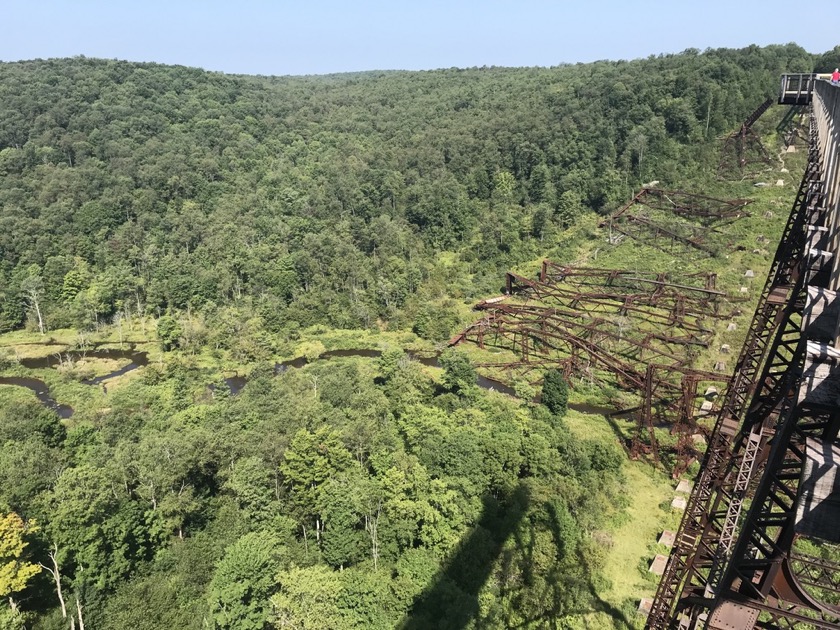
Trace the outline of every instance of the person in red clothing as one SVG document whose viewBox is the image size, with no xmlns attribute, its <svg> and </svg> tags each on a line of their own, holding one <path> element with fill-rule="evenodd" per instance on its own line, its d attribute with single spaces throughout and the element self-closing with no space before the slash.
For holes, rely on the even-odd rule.
<svg viewBox="0 0 840 630">
<path fill-rule="evenodd" d="M 840 70 L 837 69 L 839 68 L 835 68 L 835 69 L 831 76 L 831 83 L 834 85 L 838 85 L 839 82 L 840 84 Z"/>
</svg>

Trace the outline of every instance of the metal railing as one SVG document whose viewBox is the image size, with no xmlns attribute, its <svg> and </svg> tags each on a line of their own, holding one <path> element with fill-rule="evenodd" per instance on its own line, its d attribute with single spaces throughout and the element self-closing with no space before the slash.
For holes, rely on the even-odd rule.
<svg viewBox="0 0 840 630">
<path fill-rule="evenodd" d="M 786 105 L 805 105 L 810 104 L 814 83 L 819 75 L 811 73 L 801 73 L 799 74 L 783 74 L 781 78 L 781 86 L 778 103 Z"/>
</svg>

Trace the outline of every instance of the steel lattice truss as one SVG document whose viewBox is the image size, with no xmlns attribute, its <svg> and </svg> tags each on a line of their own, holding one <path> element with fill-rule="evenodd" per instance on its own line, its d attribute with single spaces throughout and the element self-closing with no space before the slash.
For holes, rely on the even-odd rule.
<svg viewBox="0 0 840 630">
<path fill-rule="evenodd" d="M 786 148 L 798 142 L 803 145 L 807 146 L 808 137 L 807 108 L 801 105 L 795 105 L 790 107 L 776 128 L 777 133 L 782 137 Z"/>
<path fill-rule="evenodd" d="M 670 191 L 654 188 L 643 188 L 635 197 L 599 224 L 601 228 L 609 228 L 611 242 L 615 242 L 614 232 L 643 242 L 660 249 L 668 251 L 673 248 L 684 247 L 701 252 L 706 255 L 716 255 L 717 251 L 705 238 L 710 230 L 714 230 L 728 222 L 749 215 L 743 208 L 751 201 L 742 199 L 726 200 L 679 191 Z"/>
<path fill-rule="evenodd" d="M 536 367 L 552 366 L 562 370 L 568 381 L 577 377 L 596 378 L 607 372 L 621 387 L 637 392 L 642 398 L 637 413 L 637 430 L 629 446 L 633 455 L 650 454 L 656 457 L 660 449 L 653 431 L 654 423 L 668 423 L 678 436 L 676 451 L 677 469 L 683 469 L 697 455 L 691 436 L 699 431 L 694 418 L 699 383 L 726 382 L 725 375 L 694 370 L 692 363 L 700 348 L 707 348 L 711 332 L 709 320 L 726 316 L 720 311 L 724 293 L 716 290 L 714 273 L 687 275 L 677 279 L 664 274 L 575 267 L 544 261 L 538 281 L 507 273 L 507 296 L 481 302 L 476 306 L 485 316 L 451 339 L 450 345 L 472 341 L 482 348 L 494 347 L 512 350 L 520 357 L 516 362 L 478 364 L 482 367 L 502 368 L 524 372 Z"/>
<path fill-rule="evenodd" d="M 722 176 L 741 171 L 749 164 L 762 163 L 767 164 L 773 162 L 759 135 L 753 128 L 754 124 L 767 109 L 773 104 L 775 100 L 771 98 L 762 103 L 744 122 L 740 128 L 727 136 L 724 141 L 718 172 Z"/>
<path fill-rule="evenodd" d="M 718 419 L 648 618 L 648 628 L 787 628 L 791 627 L 840 628 L 840 565 L 796 552 L 797 512 L 809 440 L 821 445 L 836 443 L 840 422 L 840 409 L 822 381 L 840 361 L 840 354 L 828 345 L 829 335 L 814 313 L 830 304 L 836 311 L 835 293 L 825 290 L 829 268 L 821 241 L 827 220 L 816 126 L 812 116 L 809 162 Z"/>
</svg>

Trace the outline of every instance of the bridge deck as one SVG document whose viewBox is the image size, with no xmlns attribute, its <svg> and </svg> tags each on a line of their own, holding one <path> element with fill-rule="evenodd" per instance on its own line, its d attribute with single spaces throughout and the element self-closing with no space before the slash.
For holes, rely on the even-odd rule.
<svg viewBox="0 0 840 630">
<path fill-rule="evenodd" d="M 796 522 L 796 532 L 800 535 L 814 537 L 836 543 L 840 543 L 840 476 L 837 471 L 840 466 L 840 445 L 820 440 L 808 439 L 806 443 L 805 464 L 800 489 L 800 496 L 797 503 Z"/>
<path fill-rule="evenodd" d="M 840 89 L 817 75 L 783 75 L 779 103 L 811 106 L 811 132 L 808 165 L 730 387 L 662 580 L 648 618 L 648 628 L 749 630 L 755 627 L 774 628 L 801 626 L 840 629 L 840 610 L 832 602 L 840 600 L 840 564 L 823 559 L 803 560 L 794 543 L 799 536 L 840 544 L 840 343 Z"/>
</svg>

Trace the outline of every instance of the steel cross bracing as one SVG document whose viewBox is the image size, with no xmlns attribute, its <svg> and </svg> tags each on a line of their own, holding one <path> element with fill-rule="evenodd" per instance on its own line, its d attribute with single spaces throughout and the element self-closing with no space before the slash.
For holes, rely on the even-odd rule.
<svg viewBox="0 0 840 630">
<path fill-rule="evenodd" d="M 813 348 L 807 338 L 817 333 L 802 334 L 802 315 L 810 286 L 824 286 L 827 276 L 822 253 L 813 248 L 814 238 L 827 223 L 818 133 L 812 115 L 808 166 L 788 221 L 716 425 L 648 619 L 649 628 L 716 628 L 789 627 L 805 623 L 818 628 L 840 628 L 840 612 L 833 606 L 822 603 L 805 589 L 838 594 L 838 567 L 825 561 L 792 554 L 797 493 L 804 462 L 804 445 L 807 437 L 836 440 L 840 415 L 837 405 L 813 404 L 801 394 L 801 379 L 808 354 L 822 356 L 831 351 Z M 748 515 L 742 516 L 743 503 L 750 498 Z"/>
<path fill-rule="evenodd" d="M 613 231 L 667 251 L 663 241 L 671 248 L 677 244 L 715 256 L 716 250 L 705 242 L 705 234 L 728 221 L 750 215 L 742 209 L 748 204 L 747 200 L 726 200 L 678 191 L 670 191 L 645 187 L 633 199 L 600 223 L 600 227 L 607 227 Z M 647 213 L 638 211 L 640 207 L 647 209 Z"/>
<path fill-rule="evenodd" d="M 821 558 L 798 553 L 791 554 L 791 560 L 796 567 L 799 582 L 804 586 L 809 586 L 828 591 L 840 596 L 840 565 Z"/>
<path fill-rule="evenodd" d="M 624 214 L 633 206 L 639 204 L 652 208 L 669 212 L 679 216 L 688 217 L 696 219 L 706 219 L 708 223 L 724 219 L 735 219 L 749 215 L 743 208 L 752 201 L 747 199 L 725 200 L 698 194 L 679 191 L 672 191 L 649 187 L 645 187 L 629 202 L 612 214 L 610 218 L 616 218 Z"/>
<path fill-rule="evenodd" d="M 790 107 L 781 121 L 776 127 L 776 131 L 783 139 L 786 148 L 793 144 L 798 140 L 802 143 L 807 143 L 808 137 L 808 127 L 803 121 L 807 119 L 807 108 L 801 105 L 795 105 Z"/>
<path fill-rule="evenodd" d="M 692 274 L 681 274 L 679 284 L 666 273 L 661 273 L 577 267 L 560 264 L 546 259 L 542 264 L 539 280 L 544 283 L 557 284 L 564 283 L 575 286 L 609 287 L 614 295 L 620 289 L 642 293 L 649 293 L 653 303 L 661 295 L 670 295 L 676 299 L 697 301 L 705 310 L 710 304 L 716 305 L 718 300 L 726 294 L 715 289 L 717 274 L 710 272 L 704 272 Z"/>
<path fill-rule="evenodd" d="M 703 463 L 699 478 L 690 497 L 674 546 L 648 617 L 648 628 L 668 628 L 677 617 L 678 605 L 691 595 L 705 597 L 709 586 L 719 573 L 734 534 L 732 519 L 734 510 L 738 516 L 745 480 L 734 475 L 734 471 L 742 471 L 740 448 L 756 441 L 755 434 L 741 432 L 741 437 L 747 436 L 746 440 L 735 440 L 735 434 L 745 417 L 748 402 L 753 396 L 760 381 L 758 371 L 765 358 L 772 339 L 781 322 L 785 306 L 790 303 L 791 284 L 803 257 L 805 224 L 812 202 L 818 164 L 817 154 L 813 150 L 808 167 L 778 247 L 746 340 L 737 364 L 733 381 L 726 393 Z"/>
<path fill-rule="evenodd" d="M 747 164 L 757 162 L 770 163 L 772 160 L 760 137 L 753 129 L 753 125 L 758 119 L 773 103 L 774 99 L 770 98 L 763 102 L 744 122 L 739 129 L 731 133 L 724 141 L 719 169 L 719 173 L 728 174 L 744 168 Z"/>
<path fill-rule="evenodd" d="M 683 471 L 697 455 L 691 435 L 709 432 L 694 423 L 699 383 L 725 383 L 726 375 L 695 370 L 691 364 L 697 348 L 707 347 L 712 331 L 706 320 L 724 317 L 719 306 L 725 294 L 715 289 L 715 274 L 689 274 L 676 279 L 666 274 L 578 267 L 544 261 L 538 280 L 532 280 L 513 273 L 507 273 L 507 296 L 483 301 L 475 307 L 486 315 L 449 341 L 452 345 L 470 340 L 483 348 L 493 346 L 513 350 L 521 359 L 513 362 L 478 364 L 482 367 L 513 369 L 549 366 L 560 368 L 568 379 L 604 372 L 611 373 L 621 387 L 638 392 L 643 400 L 637 411 L 635 432 L 628 445 L 631 455 L 650 454 L 657 458 L 659 448 L 653 432 L 656 416 L 671 425 L 672 432 L 678 435 L 674 468 Z"/>
</svg>

